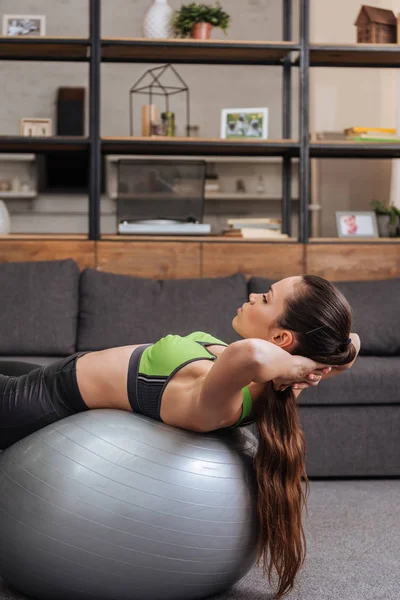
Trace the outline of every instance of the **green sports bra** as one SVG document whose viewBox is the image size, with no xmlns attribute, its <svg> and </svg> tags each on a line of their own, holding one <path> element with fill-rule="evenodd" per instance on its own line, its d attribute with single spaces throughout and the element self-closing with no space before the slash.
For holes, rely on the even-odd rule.
<svg viewBox="0 0 400 600">
<path fill-rule="evenodd" d="M 141 397 L 149 396 L 149 390 L 152 385 L 155 393 L 150 395 L 158 396 L 158 412 L 160 404 L 162 392 L 170 379 L 179 369 L 191 362 L 204 359 L 215 361 L 217 357 L 207 350 L 207 346 L 212 345 L 228 346 L 228 344 L 205 332 L 197 331 L 185 336 L 175 335 L 168 335 L 145 348 L 140 356 L 137 375 L 138 392 Z M 243 401 L 241 418 L 233 427 L 240 425 L 244 419 L 250 415 L 252 408 L 252 400 L 248 385 L 242 388 Z"/>
</svg>

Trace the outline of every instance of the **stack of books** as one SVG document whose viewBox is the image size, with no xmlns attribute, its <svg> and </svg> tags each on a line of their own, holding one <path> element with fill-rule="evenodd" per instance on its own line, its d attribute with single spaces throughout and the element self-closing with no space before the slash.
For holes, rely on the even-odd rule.
<svg viewBox="0 0 400 600">
<path fill-rule="evenodd" d="M 267 218 L 232 218 L 227 220 L 228 227 L 222 231 L 223 235 L 230 237 L 247 238 L 270 239 L 274 240 L 279 239 L 288 239 L 289 236 L 281 232 L 282 223 L 281 219 Z"/>
<path fill-rule="evenodd" d="M 384 142 L 391 142 L 400 143 L 400 137 L 394 128 L 383 128 L 361 127 L 354 127 L 343 130 L 347 140 L 357 141 Z"/>
</svg>

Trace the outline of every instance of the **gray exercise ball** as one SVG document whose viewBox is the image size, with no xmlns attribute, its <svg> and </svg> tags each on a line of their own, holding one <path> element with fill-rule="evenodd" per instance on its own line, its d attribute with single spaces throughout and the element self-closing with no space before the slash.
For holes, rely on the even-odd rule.
<svg viewBox="0 0 400 600">
<path fill-rule="evenodd" d="M 247 428 L 223 430 L 210 434 L 197 434 L 175 428 L 128 412 L 107 409 L 83 412 L 61 420 L 40 430 L 11 446 L 0 455 L 0 575 L 13 587 L 33 597 L 54 600 L 193 600 L 222 592 L 243 577 L 256 562 L 258 537 L 254 473 L 251 465 L 258 441 Z"/>
</svg>

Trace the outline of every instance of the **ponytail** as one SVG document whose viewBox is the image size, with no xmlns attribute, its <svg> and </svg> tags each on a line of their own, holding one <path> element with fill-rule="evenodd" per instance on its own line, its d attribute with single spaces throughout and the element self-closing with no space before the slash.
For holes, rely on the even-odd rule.
<svg viewBox="0 0 400 600">
<path fill-rule="evenodd" d="M 266 385 L 264 396 L 259 399 L 255 417 L 259 438 L 259 445 L 255 459 L 255 470 L 258 487 L 257 508 L 260 531 L 260 542 L 258 560 L 258 566 L 262 558 L 263 572 L 271 583 L 272 568 L 275 568 L 279 578 L 276 600 L 290 592 L 293 588 L 295 578 L 298 571 L 304 562 L 306 551 L 306 541 L 302 523 L 302 509 L 304 505 L 307 511 L 306 501 L 309 491 L 309 483 L 305 469 L 305 461 L 306 441 L 299 422 L 296 398 L 291 387 L 282 392 L 275 392 L 271 381 Z M 305 482 L 305 492 L 302 486 L 302 477 Z"/>
</svg>

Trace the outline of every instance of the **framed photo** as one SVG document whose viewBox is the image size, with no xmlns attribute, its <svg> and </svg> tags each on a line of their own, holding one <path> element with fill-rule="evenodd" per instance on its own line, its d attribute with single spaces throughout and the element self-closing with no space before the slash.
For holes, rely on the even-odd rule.
<svg viewBox="0 0 400 600">
<path fill-rule="evenodd" d="M 220 137 L 226 139 L 268 139 L 268 108 L 233 108 L 231 109 L 222 109 L 221 118 L 221 126 Z"/>
<path fill-rule="evenodd" d="M 52 119 L 48 118 L 38 119 L 40 118 L 25 118 L 20 120 L 20 135 L 30 137 L 45 137 L 52 136 Z"/>
<path fill-rule="evenodd" d="M 337 228 L 339 237 L 346 237 L 350 238 L 361 237 L 371 237 L 375 238 L 379 236 L 377 225 L 376 214 L 372 211 L 361 212 L 361 211 L 350 212 L 340 211 L 336 211 L 336 216 Z"/>
<path fill-rule="evenodd" d="M 3 16 L 2 34 L 8 36 L 45 36 L 46 21 L 46 17 L 42 15 L 6 15 Z"/>
</svg>

